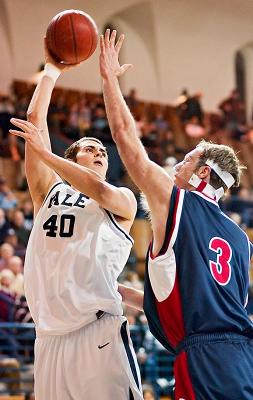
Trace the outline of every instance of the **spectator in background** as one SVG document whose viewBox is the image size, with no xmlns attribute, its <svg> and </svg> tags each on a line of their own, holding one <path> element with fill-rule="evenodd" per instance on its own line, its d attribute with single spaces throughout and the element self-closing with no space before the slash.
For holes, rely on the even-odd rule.
<svg viewBox="0 0 253 400">
<path fill-rule="evenodd" d="M 5 239 L 5 244 L 11 245 L 13 249 L 15 255 L 20 257 L 24 260 L 26 250 L 26 246 L 23 245 L 19 243 L 18 238 L 13 228 L 11 228 L 10 230 L 9 228 L 7 235 Z M 1 257 L 0 259 L 0 267 L 1 265 Z"/>
<path fill-rule="evenodd" d="M 143 290 L 143 282 L 141 281 L 139 276 L 137 272 L 133 271 L 128 271 L 126 274 L 125 281 L 124 279 L 124 284 L 129 285 L 139 290 Z"/>
<path fill-rule="evenodd" d="M 0 276 L 0 321 L 3 322 L 12 322 L 14 317 L 15 296 L 12 292 L 10 288 L 12 282 L 14 278 L 14 274 L 9 269 L 5 269 L 1 271 Z"/>
<path fill-rule="evenodd" d="M 17 256 L 14 256 L 9 259 L 8 267 L 13 274 L 13 278 L 10 285 L 10 289 L 11 293 L 12 293 L 20 297 L 20 296 L 24 295 L 24 285 L 23 266 L 23 262 L 21 258 Z"/>
<path fill-rule="evenodd" d="M 9 294 L 14 298 L 13 294 L 10 288 L 10 286 L 14 278 L 14 274 L 13 273 L 9 268 L 4 268 L 0 273 L 0 287 L 5 293 Z"/>
<path fill-rule="evenodd" d="M 151 385 L 145 384 L 143 386 L 143 392 L 144 400 L 156 400 L 155 394 L 153 389 Z"/>
<path fill-rule="evenodd" d="M 15 106 L 15 117 L 17 118 L 24 119 L 26 118 L 26 114 L 29 103 L 29 97 L 26 95 L 22 95 L 21 97 L 16 99 Z"/>
<path fill-rule="evenodd" d="M 33 323 L 33 320 L 30 313 L 28 306 L 27 301 L 24 295 L 21 296 L 16 298 L 15 305 L 14 321 L 16 322 L 25 323 Z M 32 333 L 30 332 L 26 332 L 30 335 Z"/>
<path fill-rule="evenodd" d="M 91 122 L 90 135 L 91 135 L 100 140 L 106 145 L 108 142 L 111 143 L 113 142 L 111 138 L 110 130 L 109 128 L 105 110 L 104 105 L 97 105 L 93 113 Z"/>
<path fill-rule="evenodd" d="M 167 120 L 166 120 L 162 111 L 163 110 L 158 110 L 160 111 L 157 111 L 154 118 L 153 123 L 158 131 L 167 131 L 169 129 L 169 125 Z"/>
<path fill-rule="evenodd" d="M 73 141 L 75 141 L 79 139 L 80 138 L 79 125 L 79 106 L 77 102 L 76 102 L 71 105 L 67 121 L 67 124 L 64 130 L 65 132 L 67 137 Z"/>
<path fill-rule="evenodd" d="M 159 393 L 165 389 L 164 393 L 168 392 L 168 388 L 170 388 L 170 392 L 175 383 L 173 375 L 173 370 L 172 366 L 173 358 L 168 352 L 151 333 L 147 325 L 147 320 L 144 314 L 141 319 L 145 333 L 143 339 L 142 343 L 142 347 L 138 350 L 137 354 L 137 358 L 140 366 L 142 378 L 153 386 L 155 393 Z"/>
<path fill-rule="evenodd" d="M 19 210 L 15 210 L 12 216 L 11 221 L 12 227 L 14 230 L 16 234 L 18 239 L 18 243 L 22 246 L 26 247 L 27 245 L 30 234 L 30 230 L 28 230 L 25 226 L 25 220 L 23 211 Z"/>
<path fill-rule="evenodd" d="M 231 218 L 231 214 L 238 214 L 241 219 L 241 223 L 245 224 L 246 227 L 251 227 L 252 221 L 253 199 L 252 191 L 247 188 L 242 186 L 239 190 L 237 194 L 235 196 L 234 194 L 229 197 L 224 199 L 223 206 L 224 210 L 228 213 L 229 213 Z"/>
<path fill-rule="evenodd" d="M 180 118 L 185 123 L 189 121 L 194 117 L 196 118 L 196 121 L 198 125 L 202 125 L 203 121 L 203 118 L 204 114 L 202 109 L 201 102 L 202 93 L 200 92 L 195 93 L 194 95 L 190 96 L 187 89 L 184 89 L 179 97 L 176 101 L 176 105 L 178 109 Z"/>
<path fill-rule="evenodd" d="M 128 95 L 125 98 L 127 104 L 130 109 L 133 110 L 139 105 L 138 94 L 137 95 L 137 90 L 133 88 L 133 89 L 130 90 Z"/>
<path fill-rule="evenodd" d="M 66 119 L 68 112 L 68 108 L 66 102 L 66 97 L 64 93 L 62 93 L 57 99 L 57 100 L 52 101 L 49 107 L 48 120 L 49 128 L 50 132 L 51 130 L 55 133 L 61 133 L 64 131 L 65 127 Z"/>
<path fill-rule="evenodd" d="M 207 135 L 207 131 L 206 130 L 199 122 L 198 118 L 196 116 L 192 116 L 185 125 L 185 131 L 188 136 L 192 138 L 200 139 L 205 137 Z"/>
<path fill-rule="evenodd" d="M 1 354 L 0 357 L 0 379 L 2 379 L 6 380 L 6 383 L 8 391 L 13 395 L 18 394 L 20 394 L 20 365 L 19 361 L 15 358 L 8 358 Z"/>
<path fill-rule="evenodd" d="M 15 295 L 11 291 L 10 286 L 14 276 L 12 272 L 8 269 L 3 269 L 0 274 L 0 322 L 14 322 L 15 306 Z M 18 358 L 18 343 L 13 332 L 13 330 L 9 330 L 5 328 L 1 327 L 0 330 L 0 342 L 4 349 L 4 353 L 11 357 Z"/>
<path fill-rule="evenodd" d="M 17 137 L 13 138 L 14 137 L 9 136 L 10 150 L 13 161 L 18 162 L 24 159 L 25 148 L 24 143 L 21 139 Z M 14 116 L 17 118 L 26 118 L 26 112 L 28 107 L 29 101 L 29 96 L 25 95 L 23 95 L 16 99 Z M 24 178 L 23 175 L 22 178 Z"/>
<path fill-rule="evenodd" d="M 0 246 L 4 242 L 6 237 L 8 234 L 8 232 L 11 227 L 9 222 L 6 218 L 6 216 L 4 211 L 1 207 L 0 209 Z"/>
<path fill-rule="evenodd" d="M 9 261 L 10 259 L 14 254 L 14 250 L 13 246 L 7 243 L 3 243 L 0 247 L 0 271 L 1 271 L 6 268 L 8 268 Z"/>
<path fill-rule="evenodd" d="M 5 94 L 0 95 L 0 130 L 2 142 L 1 144 L 5 143 L 5 145 L 8 141 L 8 134 L 10 127 L 10 119 L 14 116 L 15 110 L 11 100 L 9 96 Z"/>
<path fill-rule="evenodd" d="M 31 200 L 25 200 L 23 204 L 20 207 L 20 208 L 24 215 L 24 226 L 27 230 L 31 231 L 33 224 L 33 205 Z"/>
<path fill-rule="evenodd" d="M 85 136 L 87 132 L 90 128 L 91 122 L 91 110 L 87 103 L 86 99 L 87 98 L 83 95 L 80 100 L 79 105 L 79 123 L 80 137 L 81 137 Z"/>
<path fill-rule="evenodd" d="M 20 159 L 17 143 L 18 143 L 19 139 L 15 138 L 10 138 L 8 132 L 10 128 L 10 119 L 14 114 L 15 110 L 11 100 L 7 95 L 0 95 L 0 157 L 6 159 L 11 159 L 14 161 L 19 161 Z M 2 199 L 1 195 L 0 202 L 0 207 L 5 208 L 1 203 Z M 2 170 L 4 167 L 4 163 L 1 168 Z"/>
<path fill-rule="evenodd" d="M 225 129 L 229 131 L 231 136 L 239 141 L 244 134 L 245 134 L 246 130 L 245 125 L 246 121 L 245 110 L 245 106 L 240 98 L 239 93 L 236 89 L 231 92 L 230 96 L 222 101 L 219 105 L 219 109 L 222 111 L 224 120 Z"/>
<path fill-rule="evenodd" d="M 5 179 L 2 177 L 0 177 L 0 207 L 4 210 L 9 210 L 15 208 L 17 205 L 17 201 L 15 196 L 8 186 Z"/>
<path fill-rule="evenodd" d="M 194 116 L 196 119 L 198 124 L 201 125 L 203 124 L 203 117 L 204 115 L 201 104 L 202 93 L 201 92 L 197 92 L 192 96 L 187 99 L 186 104 L 186 110 L 187 120 L 191 120 Z"/>
</svg>

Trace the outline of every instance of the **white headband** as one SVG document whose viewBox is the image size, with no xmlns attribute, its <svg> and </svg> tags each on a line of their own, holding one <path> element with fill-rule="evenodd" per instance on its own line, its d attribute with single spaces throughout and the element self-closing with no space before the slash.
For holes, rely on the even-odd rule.
<svg viewBox="0 0 253 400">
<path fill-rule="evenodd" d="M 223 187 L 217 188 L 219 189 L 214 189 L 211 185 L 201 179 L 195 174 L 193 174 L 189 180 L 188 182 L 198 190 L 209 197 L 213 198 L 217 201 L 224 195 L 224 191 Z"/>
<path fill-rule="evenodd" d="M 209 159 L 204 163 L 212 168 L 214 171 L 226 185 L 228 189 L 234 184 L 235 180 L 232 175 L 228 172 L 223 170 L 219 167 L 217 163 L 216 163 L 212 160 Z"/>
</svg>

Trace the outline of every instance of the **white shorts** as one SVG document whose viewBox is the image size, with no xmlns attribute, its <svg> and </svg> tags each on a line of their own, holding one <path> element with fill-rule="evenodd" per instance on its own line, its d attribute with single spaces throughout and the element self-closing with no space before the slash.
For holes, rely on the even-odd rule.
<svg viewBox="0 0 253 400">
<path fill-rule="evenodd" d="M 63 335 L 37 337 L 35 343 L 35 364 L 34 368 L 35 382 L 35 400 L 139 400 L 143 399 L 140 381 L 140 373 L 130 337 L 127 320 L 123 317 L 105 314 L 102 318 L 76 331 Z"/>
</svg>

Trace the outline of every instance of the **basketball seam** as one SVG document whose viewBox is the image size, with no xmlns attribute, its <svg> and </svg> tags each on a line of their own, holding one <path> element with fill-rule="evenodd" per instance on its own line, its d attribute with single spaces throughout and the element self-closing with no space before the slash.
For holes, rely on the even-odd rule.
<svg viewBox="0 0 253 400">
<path fill-rule="evenodd" d="M 60 17 L 60 15 L 59 15 L 56 20 L 54 26 L 53 33 L 53 37 L 54 49 L 57 50 L 56 41 L 56 35 L 57 27 Z"/>
<path fill-rule="evenodd" d="M 88 54 L 88 57 L 86 58 L 89 58 L 92 52 L 93 45 L 94 39 L 93 40 L 94 37 L 95 36 L 91 35 L 91 45 L 90 50 Z M 90 22 L 90 27 L 93 28 L 93 24 L 91 23 Z"/>
<path fill-rule="evenodd" d="M 70 19 L 72 34 L 74 47 L 74 51 L 76 62 L 77 63 L 79 62 L 77 53 L 76 40 L 74 26 L 72 18 L 72 15 L 69 15 Z"/>
</svg>

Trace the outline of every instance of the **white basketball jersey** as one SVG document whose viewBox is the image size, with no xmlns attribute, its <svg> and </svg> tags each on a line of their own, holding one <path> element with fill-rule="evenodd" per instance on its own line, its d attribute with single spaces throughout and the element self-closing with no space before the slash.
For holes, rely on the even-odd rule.
<svg viewBox="0 0 253 400">
<path fill-rule="evenodd" d="M 37 332 L 41 334 L 65 334 L 88 324 L 96 319 L 96 311 L 101 310 L 114 315 L 123 315 L 121 297 L 117 290 L 117 279 L 126 264 L 133 242 L 132 238 L 119 226 L 112 215 L 107 211 L 101 208 L 97 202 L 89 198 L 62 182 L 58 182 L 50 190 L 35 220 L 28 244 L 24 269 L 25 283 L 25 292 L 31 314 L 36 325 Z"/>
</svg>

